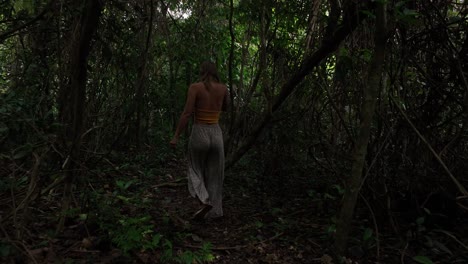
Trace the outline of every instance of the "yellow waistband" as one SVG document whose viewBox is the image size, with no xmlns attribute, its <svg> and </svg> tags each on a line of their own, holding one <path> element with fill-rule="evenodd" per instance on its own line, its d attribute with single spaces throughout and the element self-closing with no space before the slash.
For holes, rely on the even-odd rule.
<svg viewBox="0 0 468 264">
<path fill-rule="evenodd" d="M 220 111 L 207 110 L 201 109 L 196 109 L 195 114 L 195 118 L 198 122 L 206 124 L 217 124 L 219 120 L 220 115 Z"/>
</svg>

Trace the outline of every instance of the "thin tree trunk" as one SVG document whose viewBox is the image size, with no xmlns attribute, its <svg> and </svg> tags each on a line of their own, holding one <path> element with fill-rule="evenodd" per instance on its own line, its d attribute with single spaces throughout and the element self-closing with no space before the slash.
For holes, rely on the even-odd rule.
<svg viewBox="0 0 468 264">
<path fill-rule="evenodd" d="M 309 24 L 306 39 L 306 43 L 305 48 L 307 53 L 310 51 L 313 46 L 315 38 L 316 37 L 313 37 L 317 35 L 316 26 L 319 10 L 320 12 L 320 7 L 322 3 L 322 0 L 314 0 L 312 4 L 311 15 L 310 13 L 309 20 Z"/>
<path fill-rule="evenodd" d="M 177 101 L 176 97 L 177 93 L 175 85 L 175 81 L 177 72 L 176 66 L 174 65 L 175 59 L 174 53 L 171 48 L 172 43 L 171 38 L 171 34 L 168 21 L 170 16 L 168 6 L 163 4 L 161 8 L 161 17 L 162 21 L 161 26 L 162 32 L 166 40 L 168 50 L 167 51 L 168 69 L 169 73 L 167 86 L 170 96 L 171 104 L 175 106 Z M 174 130 L 177 125 L 179 116 L 174 107 L 172 107 L 170 111 L 171 120 Z M 197 37 L 197 34 L 194 36 Z"/>
<path fill-rule="evenodd" d="M 260 50 L 263 52 L 259 53 L 264 55 L 260 57 L 260 64 L 263 69 L 266 69 L 268 65 L 268 61 L 267 52 L 268 41 L 267 37 L 270 25 L 270 21 L 269 17 L 271 17 L 270 11 L 271 9 L 269 6 L 267 9 L 267 3 L 264 3 L 262 9 L 261 23 L 260 42 Z M 260 76 L 260 82 L 261 90 L 266 100 L 267 106 L 267 110 L 270 114 L 271 112 L 273 101 L 273 89 L 269 80 L 267 71 L 263 70 Z"/>
<path fill-rule="evenodd" d="M 145 41 L 145 45 L 144 50 L 141 54 L 140 63 L 141 63 L 140 70 L 138 74 L 139 76 L 137 80 L 136 87 L 136 97 L 134 101 L 136 105 L 135 135 L 135 141 L 137 149 L 140 145 L 141 131 L 141 116 L 143 111 L 145 88 L 144 90 L 145 81 L 148 75 L 147 70 L 149 51 L 151 44 L 151 40 L 153 28 L 153 24 L 154 8 L 153 0 L 149 0 L 150 4 L 150 17 L 148 23 L 148 29 Z"/>
<path fill-rule="evenodd" d="M 225 154 L 230 155 L 232 149 L 236 147 L 235 143 L 239 136 L 242 124 L 245 117 L 245 110 L 244 106 L 248 106 L 252 97 L 251 95 L 255 89 L 252 87 L 248 88 L 248 91 L 244 91 L 248 86 L 244 84 L 244 71 L 246 67 L 250 62 L 247 62 L 248 51 L 251 44 L 252 34 L 252 25 L 250 22 L 247 26 L 247 31 L 242 41 L 241 46 L 241 54 L 240 63 L 239 80 L 237 86 L 233 87 L 234 94 L 230 95 L 235 97 L 240 98 L 234 102 L 231 101 L 230 107 L 231 113 L 234 112 L 234 117 L 230 120 L 232 123 L 229 131 L 227 134 L 225 146 Z M 243 112 L 239 110 L 244 109 Z"/>
<path fill-rule="evenodd" d="M 265 3 L 263 3 L 262 9 L 261 26 L 259 35 L 261 39 L 260 41 L 259 54 L 259 63 L 258 70 L 248 91 L 244 99 L 246 105 L 250 102 L 258 84 L 264 75 L 264 71 L 267 65 L 267 51 L 266 47 L 267 39 L 267 33 L 269 29 L 270 25 L 270 21 L 267 21 L 266 17 L 267 13 L 266 12 Z M 232 122 L 225 145 L 225 153 L 229 155 L 233 147 L 234 142 L 237 136 L 236 131 L 240 127 L 242 122 L 244 122 L 245 109 L 244 107 L 244 111 L 237 115 L 235 120 L 231 121 Z M 234 112 L 234 105 L 232 101 L 230 102 L 233 104 L 231 108 Z M 233 95 L 231 91 L 231 98 Z"/>
<path fill-rule="evenodd" d="M 81 136 L 83 129 L 86 92 L 87 70 L 87 62 L 90 49 L 92 37 L 96 31 L 103 6 L 102 1 L 91 0 L 87 0 L 83 3 L 80 17 L 73 29 L 74 33 L 71 39 L 69 51 L 69 85 L 63 86 L 60 97 L 61 101 L 60 114 L 61 120 L 65 127 L 64 142 L 71 142 L 69 155 L 62 166 L 65 172 L 65 176 L 62 206 L 62 211 L 57 228 L 57 232 L 61 232 L 64 226 L 66 214 L 70 207 L 71 195 L 73 183 L 78 173 L 78 165 L 80 157 L 79 152 L 81 141 Z"/>
<path fill-rule="evenodd" d="M 235 40 L 233 21 L 233 17 L 234 9 L 233 0 L 230 0 L 230 5 L 229 24 L 229 28 L 231 40 L 229 55 L 228 66 L 228 83 L 230 91 L 230 102 L 233 106 L 235 104 L 234 99 L 234 93 L 235 93 L 233 85 L 233 62 L 234 58 Z M 230 114 L 229 131 L 232 131 L 236 119 L 235 112 L 236 114 L 234 106 L 229 108 L 231 109 Z"/>
<path fill-rule="evenodd" d="M 386 34 L 386 4 L 383 2 L 378 2 L 376 11 L 375 42 L 374 54 L 369 68 L 367 85 L 364 89 L 364 96 L 361 108 L 361 115 L 359 133 L 357 137 L 354 152 L 354 160 L 352 166 L 350 178 L 348 180 L 345 192 L 338 222 L 335 245 L 339 255 L 343 254 L 346 248 L 348 235 L 351 229 L 351 224 L 358 195 L 362 180 L 362 172 L 366 156 L 368 143 L 371 131 L 372 123 L 382 72 L 385 56 Z"/>
</svg>

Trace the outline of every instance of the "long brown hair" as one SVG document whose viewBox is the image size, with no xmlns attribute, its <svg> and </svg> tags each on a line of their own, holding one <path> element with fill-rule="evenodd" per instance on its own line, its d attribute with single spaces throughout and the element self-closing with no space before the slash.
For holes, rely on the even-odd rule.
<svg viewBox="0 0 468 264">
<path fill-rule="evenodd" d="M 213 62 L 208 61 L 204 61 L 200 66 L 200 74 L 199 72 L 200 77 L 200 81 L 202 81 L 205 85 L 205 86 L 208 91 L 212 88 L 210 82 L 214 81 L 215 82 L 220 82 L 220 80 L 216 66 Z"/>
</svg>

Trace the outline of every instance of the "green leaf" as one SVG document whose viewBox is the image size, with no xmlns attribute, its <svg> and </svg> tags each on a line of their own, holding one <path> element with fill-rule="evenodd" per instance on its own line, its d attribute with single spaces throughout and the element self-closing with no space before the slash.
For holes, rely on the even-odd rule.
<svg viewBox="0 0 468 264">
<path fill-rule="evenodd" d="M 429 216 L 431 214 L 430 210 L 426 208 L 423 208 L 423 209 Z"/>
<path fill-rule="evenodd" d="M 336 184 L 331 187 L 335 188 L 338 192 L 340 194 L 344 194 L 345 190 L 346 189 L 344 189 L 339 185 Z"/>
<path fill-rule="evenodd" d="M 417 11 L 410 9 L 405 8 L 403 11 L 403 14 L 406 16 L 410 16 L 415 17 L 420 14 Z"/>
<path fill-rule="evenodd" d="M 204 242 L 202 246 L 202 250 L 205 252 L 210 252 L 212 247 L 211 243 L 209 242 Z"/>
<path fill-rule="evenodd" d="M 433 242 L 434 246 L 435 246 L 445 252 L 449 254 L 449 255 L 453 255 L 453 254 L 450 249 L 448 249 L 445 245 L 440 242 L 436 241 Z"/>
<path fill-rule="evenodd" d="M 420 217 L 416 219 L 416 223 L 419 225 L 420 225 L 424 224 L 425 220 L 425 218 L 424 217 Z"/>
<path fill-rule="evenodd" d="M 264 224 L 260 221 L 256 221 L 255 224 L 256 228 L 260 228 L 263 227 Z"/>
<path fill-rule="evenodd" d="M 128 240 L 136 242 L 142 241 L 140 240 L 142 239 L 141 232 L 134 227 L 131 227 L 127 232 L 127 234 Z"/>
<path fill-rule="evenodd" d="M 194 255 L 192 251 L 186 251 L 182 253 L 179 258 L 178 258 L 181 263 L 190 264 L 194 262 Z"/>
<path fill-rule="evenodd" d="M 339 50 L 339 56 L 350 56 L 350 54 L 349 50 L 343 47 L 342 46 Z"/>
<path fill-rule="evenodd" d="M 413 260 L 419 263 L 424 264 L 433 264 L 433 263 L 428 257 L 424 256 L 416 256 L 412 258 L 414 259 Z"/>
<path fill-rule="evenodd" d="M 372 229 L 368 228 L 366 228 L 364 232 L 363 239 L 363 241 L 366 241 L 372 237 L 373 231 Z"/>
<path fill-rule="evenodd" d="M 125 182 L 121 180 L 117 180 L 116 183 L 117 186 L 121 189 L 123 189 L 125 183 L 123 183 Z"/>
<path fill-rule="evenodd" d="M 83 221 L 87 220 L 88 216 L 87 214 L 79 214 L 79 218 L 82 222 Z"/>
<path fill-rule="evenodd" d="M 157 234 L 155 235 L 154 235 L 152 239 L 152 243 L 151 243 L 153 247 L 157 247 L 159 244 L 161 240 L 162 236 L 161 234 Z"/>
<path fill-rule="evenodd" d="M 13 156 L 13 159 L 19 159 L 23 158 L 29 154 L 31 152 L 27 150 L 23 150 L 25 151 L 21 151 L 17 153 Z"/>
<path fill-rule="evenodd" d="M 335 225 L 332 225 L 328 226 L 326 231 L 328 234 L 335 233 L 336 231 L 336 227 Z"/>
<path fill-rule="evenodd" d="M 135 181 L 131 180 L 127 182 L 126 182 L 124 186 L 124 189 L 127 190 L 134 182 Z"/>
<path fill-rule="evenodd" d="M 5 257 L 9 256 L 11 252 L 11 246 L 6 244 L 0 244 L 0 256 Z"/>
<path fill-rule="evenodd" d="M 277 215 L 282 212 L 281 208 L 272 208 L 271 211 L 272 215 Z"/>
<path fill-rule="evenodd" d="M 33 5 L 33 1 L 29 0 L 16 0 L 13 5 L 16 12 L 25 11 L 29 13 L 31 13 L 32 12 L 34 8 Z"/>
<path fill-rule="evenodd" d="M 361 50 L 362 54 L 362 59 L 367 62 L 370 62 L 372 58 L 373 54 L 371 50 L 367 49 L 363 49 Z"/>
<path fill-rule="evenodd" d="M 405 1 L 400 1 L 396 3 L 395 6 L 397 8 L 399 8 L 405 5 Z"/>
<path fill-rule="evenodd" d="M 419 13 L 416 11 L 411 9 L 405 8 L 403 10 L 398 12 L 397 15 L 397 19 L 401 22 L 408 24 L 414 24 L 419 16 Z"/>
<path fill-rule="evenodd" d="M 209 253 L 208 253 L 204 255 L 204 260 L 207 262 L 211 262 L 215 260 L 215 258 L 213 254 Z"/>
<path fill-rule="evenodd" d="M 360 12 L 365 15 L 366 15 L 370 18 L 374 18 L 373 19 L 376 17 L 375 14 L 370 11 L 366 10 L 361 10 Z"/>
<path fill-rule="evenodd" d="M 116 183 L 116 184 L 119 188 L 119 189 L 123 190 L 127 190 L 135 181 L 133 180 L 125 181 L 121 180 L 117 180 Z"/>
<path fill-rule="evenodd" d="M 121 195 L 117 195 L 116 197 L 121 200 L 125 202 L 129 202 L 131 199 L 132 198 L 128 198 L 126 197 Z"/>
</svg>

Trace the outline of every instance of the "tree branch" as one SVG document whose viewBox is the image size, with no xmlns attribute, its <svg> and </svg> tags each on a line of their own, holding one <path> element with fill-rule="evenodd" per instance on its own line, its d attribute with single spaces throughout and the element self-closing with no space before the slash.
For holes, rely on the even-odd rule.
<svg viewBox="0 0 468 264">
<path fill-rule="evenodd" d="M 53 0 L 49 2 L 41 13 L 40 13 L 35 17 L 27 22 L 24 23 L 18 26 L 0 34 L 0 44 L 1 44 L 12 35 L 16 32 L 28 27 L 38 21 L 43 18 L 46 13 L 51 9 L 52 5 L 55 1 Z"/>
<path fill-rule="evenodd" d="M 324 59 L 338 48 L 339 44 L 357 27 L 364 18 L 363 16 L 358 16 L 357 7 L 353 4 L 348 7 L 348 8 L 343 22 L 333 34 L 331 37 L 325 36 L 322 45 L 312 54 L 304 59 L 300 68 L 281 88 L 280 92 L 275 101 L 270 112 L 266 111 L 263 117 L 251 134 L 244 142 L 227 160 L 226 165 L 226 169 L 228 169 L 240 159 L 253 145 L 263 130 L 269 123 L 274 112 L 275 113 L 294 90 L 297 85 L 302 82 L 305 77 Z"/>
</svg>

